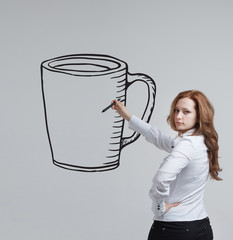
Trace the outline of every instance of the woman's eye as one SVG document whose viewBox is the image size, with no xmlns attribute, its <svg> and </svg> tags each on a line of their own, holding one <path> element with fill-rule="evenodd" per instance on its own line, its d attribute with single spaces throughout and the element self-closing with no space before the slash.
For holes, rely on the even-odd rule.
<svg viewBox="0 0 233 240">
<path fill-rule="evenodd" d="M 184 111 L 184 114 L 186 114 L 190 113 L 190 111 Z"/>
<path fill-rule="evenodd" d="M 180 111 L 178 109 L 174 109 L 174 112 L 177 113 Z"/>
</svg>

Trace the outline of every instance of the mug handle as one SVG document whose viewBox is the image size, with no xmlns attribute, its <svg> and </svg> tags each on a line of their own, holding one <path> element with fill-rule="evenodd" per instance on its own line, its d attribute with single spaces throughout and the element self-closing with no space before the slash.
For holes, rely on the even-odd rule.
<svg viewBox="0 0 233 240">
<path fill-rule="evenodd" d="M 156 89 L 156 85 L 153 79 L 147 75 L 143 74 L 132 74 L 128 73 L 128 78 L 126 84 L 126 92 L 128 88 L 129 87 L 136 82 L 140 81 L 146 84 L 148 91 L 148 97 L 146 106 L 142 116 L 141 119 L 149 123 L 155 104 Z M 140 134 L 135 131 L 134 131 L 132 135 L 128 137 L 123 137 L 121 141 L 121 149 L 137 140 L 140 136 Z"/>
</svg>

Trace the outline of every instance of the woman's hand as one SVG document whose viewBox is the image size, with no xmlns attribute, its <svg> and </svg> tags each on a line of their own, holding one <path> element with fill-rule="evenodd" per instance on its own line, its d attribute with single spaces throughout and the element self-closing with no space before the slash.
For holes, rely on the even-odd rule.
<svg viewBox="0 0 233 240">
<path fill-rule="evenodd" d="M 132 115 L 127 109 L 122 102 L 121 102 L 117 100 L 113 100 L 112 103 L 115 101 L 115 105 L 112 106 L 112 109 L 116 110 L 121 117 L 126 120 L 129 121 L 132 116 Z"/>
<path fill-rule="evenodd" d="M 171 208 L 176 207 L 181 203 L 176 203 L 168 204 L 166 201 L 165 203 L 165 213 L 167 213 Z"/>
</svg>

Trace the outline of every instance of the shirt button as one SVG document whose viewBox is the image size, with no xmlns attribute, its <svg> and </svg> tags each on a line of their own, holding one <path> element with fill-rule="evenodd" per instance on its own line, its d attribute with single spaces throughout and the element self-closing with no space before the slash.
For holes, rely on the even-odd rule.
<svg viewBox="0 0 233 240">
<path fill-rule="evenodd" d="M 189 230 L 190 229 L 186 229 L 187 233 Z"/>
<path fill-rule="evenodd" d="M 163 226 L 162 230 L 165 231 L 165 228 Z"/>
</svg>

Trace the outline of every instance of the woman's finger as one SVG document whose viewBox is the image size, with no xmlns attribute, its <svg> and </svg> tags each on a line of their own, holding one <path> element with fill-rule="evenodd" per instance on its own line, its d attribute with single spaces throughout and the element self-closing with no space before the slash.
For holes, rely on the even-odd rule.
<svg viewBox="0 0 233 240">
<path fill-rule="evenodd" d="M 117 104 L 116 100 L 112 100 L 111 103 L 112 105 L 115 101 L 115 103 L 112 107 L 112 109 L 115 109 L 115 105 Z"/>
<path fill-rule="evenodd" d="M 174 203 L 170 205 L 172 206 L 170 207 L 176 207 L 181 203 Z"/>
<path fill-rule="evenodd" d="M 177 203 L 167 204 L 169 203 L 165 202 L 165 212 L 168 212 L 171 208 L 176 207 L 180 204 L 179 202 Z"/>
</svg>

